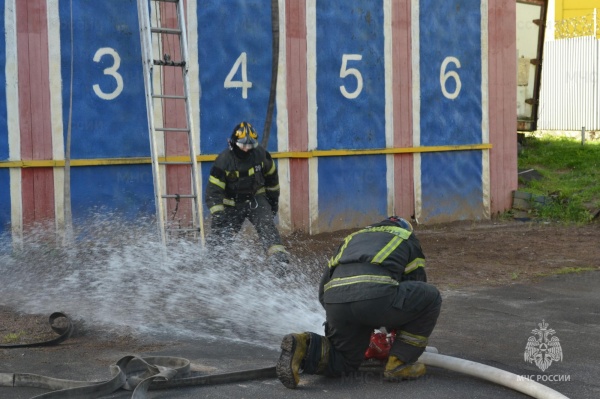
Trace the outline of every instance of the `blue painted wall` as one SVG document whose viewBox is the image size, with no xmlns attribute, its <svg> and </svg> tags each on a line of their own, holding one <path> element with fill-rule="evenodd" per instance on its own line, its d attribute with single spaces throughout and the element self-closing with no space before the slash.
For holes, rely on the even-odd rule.
<svg viewBox="0 0 600 399">
<path fill-rule="evenodd" d="M 96 166 L 72 168 L 71 185 L 73 187 L 71 199 L 72 205 L 72 211 L 74 218 L 83 218 L 88 217 L 90 213 L 109 213 L 121 218 L 130 219 L 146 216 L 153 216 L 155 212 L 154 192 L 151 165 L 132 165 L 114 166 Z"/>
<path fill-rule="evenodd" d="M 349 2 L 317 2 L 317 114 L 318 150 L 385 148 L 385 91 L 383 10 L 381 1 L 361 0 Z M 319 214 L 324 216 L 317 221 L 322 228 L 327 229 L 333 225 L 359 225 L 372 222 L 387 213 L 387 189 L 385 156 L 319 158 Z"/>
<path fill-rule="evenodd" d="M 227 145 L 227 140 L 236 124 L 244 120 L 253 124 L 261 140 L 265 122 L 271 84 L 272 52 L 272 31 L 270 3 L 263 0 L 209 0 L 198 3 L 198 37 L 199 44 L 198 55 L 201 96 L 200 104 L 201 154 L 220 153 Z M 277 147 L 276 112 L 272 120 L 268 149 L 273 152 Z M 249 88 L 224 87 L 231 73 L 229 81 L 251 84 Z M 242 74 L 245 69 L 245 80 Z"/>
<path fill-rule="evenodd" d="M 481 22 L 481 0 L 421 0 L 420 5 L 420 65 L 419 69 L 421 94 L 420 121 L 420 141 L 422 146 L 438 146 L 482 143 L 482 107 Z M 426 153 L 421 155 L 422 222 L 444 215 L 451 220 L 473 218 L 483 214 L 482 159 L 480 150 L 442 153 Z"/>
<path fill-rule="evenodd" d="M 61 53 L 63 88 L 63 116 L 65 143 L 70 109 L 70 96 L 72 95 L 72 124 L 71 159 L 83 159 L 150 156 L 139 31 L 136 2 L 80 0 L 73 3 L 73 91 L 70 90 L 71 76 L 71 27 L 70 2 L 61 1 L 59 7 L 61 26 Z M 127 215 L 136 215 L 149 210 L 153 213 L 153 184 L 150 165 L 141 166 L 71 167 L 72 210 L 74 218 L 85 217 L 87 212 L 98 206 Z M 141 177 L 130 178 L 139 172 Z"/>
<path fill-rule="evenodd" d="M 73 2 L 74 39 L 71 57 L 70 1 L 59 1 L 62 75 L 63 120 L 65 139 L 72 110 L 71 158 L 76 159 L 146 157 L 150 156 L 136 2 L 117 0 L 79 0 Z M 386 83 L 385 78 L 384 13 L 383 0 L 356 0 L 351 2 L 316 1 L 316 150 L 386 148 Z M 233 126 L 243 120 L 253 123 L 262 138 L 270 92 L 272 57 L 272 29 L 270 3 L 263 0 L 206 0 L 197 4 L 200 115 L 196 115 L 196 127 L 200 129 L 200 154 L 216 154 L 225 149 Z M 419 146 L 441 146 L 483 143 L 481 0 L 420 0 L 418 77 L 420 86 Z M 386 155 L 321 157 L 317 160 L 319 225 L 315 230 L 330 230 L 346 226 L 364 225 L 387 215 L 388 197 Z M 483 160 L 481 151 L 455 151 L 422 154 L 419 175 L 423 223 L 443 216 L 449 219 L 478 218 L 485 213 L 483 201 Z M 154 193 L 151 165 L 71 167 L 72 206 L 74 217 L 86 217 L 90 210 L 102 208 L 132 217 L 145 213 L 154 214 Z M 10 204 L 9 171 L 5 168 L 0 170 L 0 204 Z M 272 152 L 277 150 L 277 115 L 275 111 L 267 148 Z M 6 95 L 0 93 L 0 131 L 6 130 Z M 8 158 L 8 132 L 0 135 L 0 161 Z M 10 222 L 10 205 L 0 208 L 0 230 Z M 202 162 L 202 185 L 206 185 L 210 162 Z M 5 49 L 3 42 L 0 52 L 0 67 L 4 71 Z M 0 84 L 7 84 L 2 73 Z M 71 58 L 75 71 L 71 77 Z"/>
</svg>

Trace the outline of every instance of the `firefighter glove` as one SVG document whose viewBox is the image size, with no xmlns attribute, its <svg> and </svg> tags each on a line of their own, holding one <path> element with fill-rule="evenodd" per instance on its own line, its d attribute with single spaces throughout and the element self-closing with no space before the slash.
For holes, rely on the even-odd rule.
<svg viewBox="0 0 600 399">
<path fill-rule="evenodd" d="M 279 207 L 278 202 L 278 200 L 274 199 L 269 199 L 269 203 L 271 207 L 271 210 L 273 214 L 273 216 L 276 216 L 278 212 Z"/>
</svg>

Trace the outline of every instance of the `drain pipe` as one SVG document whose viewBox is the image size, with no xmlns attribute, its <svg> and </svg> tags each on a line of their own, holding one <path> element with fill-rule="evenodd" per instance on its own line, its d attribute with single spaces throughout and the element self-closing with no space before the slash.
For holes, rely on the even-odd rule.
<svg viewBox="0 0 600 399">
<path fill-rule="evenodd" d="M 534 398 L 543 399 L 569 399 L 568 397 L 546 386 L 526 378 L 521 378 L 515 374 L 493 367 L 475 362 L 439 354 L 438 355 L 437 350 L 428 350 L 420 356 L 419 361 L 429 366 L 442 368 L 476 377 L 504 386 L 528 395 Z"/>
</svg>

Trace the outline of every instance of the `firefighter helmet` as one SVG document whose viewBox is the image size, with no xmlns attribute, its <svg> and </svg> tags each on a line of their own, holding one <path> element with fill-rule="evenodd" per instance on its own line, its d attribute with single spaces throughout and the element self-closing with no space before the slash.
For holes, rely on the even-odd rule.
<svg viewBox="0 0 600 399">
<path fill-rule="evenodd" d="M 394 222 L 397 225 L 402 228 L 411 232 L 413 231 L 413 228 L 410 222 L 401 217 L 397 216 L 390 216 L 387 220 Z"/>
<path fill-rule="evenodd" d="M 258 136 L 255 130 L 251 124 L 247 122 L 242 122 L 234 128 L 232 133 L 231 140 L 232 144 L 235 144 L 239 147 L 243 149 L 250 149 L 258 147 Z"/>
</svg>

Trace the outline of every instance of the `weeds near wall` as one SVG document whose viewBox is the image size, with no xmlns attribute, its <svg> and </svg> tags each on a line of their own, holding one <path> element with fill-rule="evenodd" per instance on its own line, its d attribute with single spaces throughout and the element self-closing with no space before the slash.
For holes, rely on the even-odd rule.
<svg viewBox="0 0 600 399">
<path fill-rule="evenodd" d="M 544 205 L 534 208 L 535 216 L 542 219 L 567 223 L 584 224 L 599 219 L 600 213 L 600 141 L 583 141 L 565 137 L 546 136 L 538 137 L 533 136 L 526 136 L 522 143 L 522 149 L 518 158 L 518 165 L 519 171 L 535 170 L 539 172 L 540 178 L 527 180 L 519 178 L 519 190 L 523 190 L 535 195 L 542 195 L 550 199 Z"/>
</svg>

